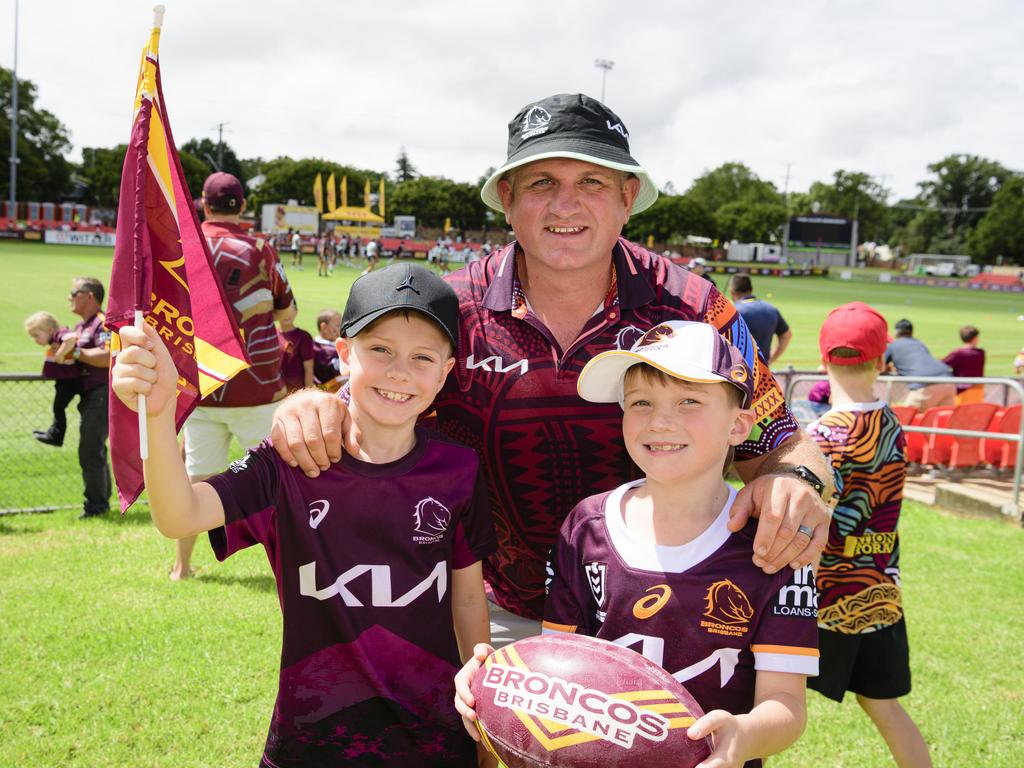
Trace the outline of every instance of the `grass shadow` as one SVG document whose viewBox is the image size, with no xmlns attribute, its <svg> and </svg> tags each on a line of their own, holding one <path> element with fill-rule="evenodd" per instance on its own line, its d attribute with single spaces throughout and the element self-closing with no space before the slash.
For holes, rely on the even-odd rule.
<svg viewBox="0 0 1024 768">
<path fill-rule="evenodd" d="M 241 576 L 210 572 L 205 572 L 193 581 L 197 583 L 214 583 L 227 586 L 242 586 L 249 589 L 260 592 L 276 593 L 276 582 L 272 575 L 257 575 Z"/>
</svg>

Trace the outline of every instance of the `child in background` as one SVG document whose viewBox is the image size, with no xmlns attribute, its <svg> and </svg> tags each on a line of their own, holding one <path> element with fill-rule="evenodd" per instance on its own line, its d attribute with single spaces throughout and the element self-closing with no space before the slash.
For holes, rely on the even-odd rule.
<svg viewBox="0 0 1024 768">
<path fill-rule="evenodd" d="M 293 303 L 289 317 L 283 317 L 278 320 L 280 341 L 282 352 L 281 376 L 289 393 L 297 390 L 314 386 L 314 346 L 313 337 L 306 331 L 293 325 L 297 314 L 297 305 Z"/>
<path fill-rule="evenodd" d="M 590 402 L 620 402 L 624 411 L 622 429 L 627 452 L 646 477 L 581 501 L 565 520 L 551 554 L 543 631 L 576 633 L 604 639 L 637 650 L 685 684 L 707 714 L 687 729 L 693 740 L 712 734 L 716 748 L 706 764 L 722 767 L 761 766 L 759 758 L 778 753 L 796 741 L 806 725 L 805 677 L 817 673 L 817 636 L 812 567 L 767 574 L 752 564 L 755 522 L 734 534 L 726 528 L 736 491 L 723 481 L 735 447 L 746 439 L 753 424 L 753 377 L 741 354 L 707 323 L 672 321 L 653 327 L 629 350 L 612 350 L 593 357 L 580 374 L 577 391 Z M 468 681 L 492 649 L 482 647 L 456 678 L 457 708 L 467 719 L 474 719 Z"/>
<path fill-rule="evenodd" d="M 82 391 L 81 383 L 82 371 L 75 359 L 77 336 L 71 329 L 60 326 L 55 316 L 47 312 L 38 312 L 25 319 L 24 328 L 37 344 L 46 347 L 42 376 L 54 381 L 55 391 L 52 408 L 53 421 L 46 430 L 33 430 L 34 437 L 41 443 L 58 447 L 62 446 L 66 430 L 66 410 L 75 396 L 80 395 Z"/>
<path fill-rule="evenodd" d="M 349 368 L 340 358 L 336 343 L 340 333 L 342 317 L 336 310 L 323 309 L 317 317 L 318 336 L 314 338 L 314 365 L 313 369 L 315 384 L 320 388 L 331 393 L 340 390 L 349 379 Z"/>
<path fill-rule="evenodd" d="M 819 347 L 831 384 L 831 410 L 807 428 L 842 479 L 842 488 L 818 571 L 819 607 L 820 676 L 809 679 L 807 686 L 840 703 L 846 691 L 852 691 L 887 743 L 896 764 L 902 768 L 931 766 L 929 750 L 916 725 L 898 701 L 911 691 L 908 642 L 900 591 L 898 524 L 906 469 L 904 436 L 898 418 L 873 392 L 875 381 L 884 368 L 883 359 L 888 341 L 887 321 L 876 310 L 858 301 L 833 309 L 820 330 Z"/>
<path fill-rule="evenodd" d="M 112 372 L 112 389 L 129 407 L 136 408 L 138 394 L 146 394 L 150 456 L 143 466 L 152 516 L 159 530 L 173 539 L 208 531 L 215 554 L 221 560 L 250 545 L 263 544 L 273 568 L 283 617 L 283 642 L 278 692 L 261 768 L 312 766 L 476 766 L 476 753 L 453 706 L 453 676 L 475 644 L 488 641 L 489 623 L 480 561 L 496 548 L 489 501 L 475 452 L 416 425 L 421 412 L 428 410 L 454 364 L 459 314 L 455 291 L 422 267 L 405 264 L 373 273 L 352 284 L 337 348 L 351 367 L 351 429 L 361 431 L 359 456 L 348 455 L 314 479 L 283 462 L 268 440 L 210 480 L 190 485 L 174 437 L 174 408 L 177 373 L 166 349 L 152 327 L 121 329 L 122 348 Z"/>
</svg>

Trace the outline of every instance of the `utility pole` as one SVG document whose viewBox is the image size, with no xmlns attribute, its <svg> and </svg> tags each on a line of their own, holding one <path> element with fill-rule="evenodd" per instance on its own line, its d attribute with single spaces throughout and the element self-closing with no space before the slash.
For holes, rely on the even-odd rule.
<svg viewBox="0 0 1024 768">
<path fill-rule="evenodd" d="M 605 99 L 605 90 L 607 73 L 614 67 L 615 62 L 607 59 L 595 59 L 595 66 L 602 70 L 601 102 L 604 103 Z"/>
<path fill-rule="evenodd" d="M 784 187 L 784 202 L 787 214 L 789 213 L 789 203 L 788 190 L 791 168 L 793 164 L 792 162 L 787 162 L 786 167 L 786 173 Z"/>
<path fill-rule="evenodd" d="M 227 124 L 226 122 L 221 122 L 216 125 L 218 132 L 217 155 L 217 170 L 220 171 L 223 167 L 223 135 L 224 129 Z"/>
<path fill-rule="evenodd" d="M 17 198 L 16 194 L 17 178 L 17 166 L 18 162 L 17 153 L 18 125 L 18 86 L 17 63 L 18 25 L 18 11 L 19 7 L 18 0 L 15 0 L 14 39 L 14 59 L 12 73 L 12 88 L 10 142 L 10 168 L 9 201 L 10 215 L 15 221 L 17 217 Z"/>
</svg>

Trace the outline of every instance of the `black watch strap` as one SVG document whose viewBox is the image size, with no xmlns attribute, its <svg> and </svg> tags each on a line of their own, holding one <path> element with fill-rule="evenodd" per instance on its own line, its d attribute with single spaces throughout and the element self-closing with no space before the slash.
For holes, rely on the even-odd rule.
<svg viewBox="0 0 1024 768">
<path fill-rule="evenodd" d="M 788 467 L 781 471 L 785 473 L 792 474 L 798 477 L 810 486 L 824 499 L 825 485 L 823 481 L 811 470 L 807 467 L 799 464 L 798 466 Z"/>
</svg>

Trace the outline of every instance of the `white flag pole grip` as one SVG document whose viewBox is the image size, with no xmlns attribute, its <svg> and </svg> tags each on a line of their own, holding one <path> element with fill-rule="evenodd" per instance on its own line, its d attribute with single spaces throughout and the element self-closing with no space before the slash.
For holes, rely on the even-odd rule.
<svg viewBox="0 0 1024 768">
<path fill-rule="evenodd" d="M 148 433 L 146 407 L 146 398 L 144 394 L 139 394 L 137 402 L 138 404 L 138 417 L 139 447 L 140 459 L 144 461 L 148 459 Z M 134 317 L 134 327 L 142 329 L 144 325 L 144 318 L 142 310 L 135 310 Z"/>
<path fill-rule="evenodd" d="M 165 6 L 163 4 L 154 6 L 153 11 L 153 26 L 157 28 L 162 28 L 165 10 Z"/>
</svg>

